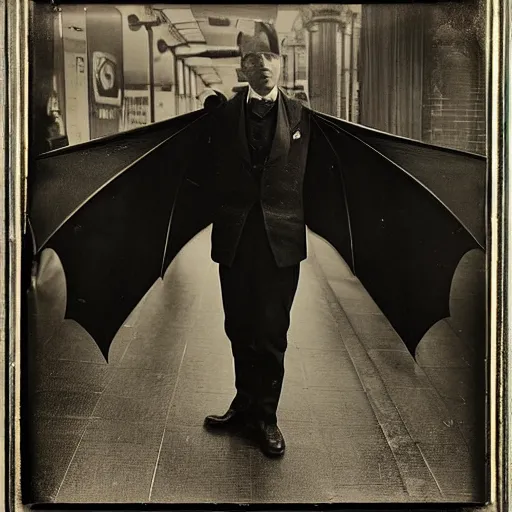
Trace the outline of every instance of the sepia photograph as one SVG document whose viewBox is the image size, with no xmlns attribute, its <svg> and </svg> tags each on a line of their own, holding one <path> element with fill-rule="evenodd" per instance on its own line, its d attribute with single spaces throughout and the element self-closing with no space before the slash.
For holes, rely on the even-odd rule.
<svg viewBox="0 0 512 512">
<path fill-rule="evenodd" d="M 489 342 L 487 108 L 486 0 L 462 3 L 392 4 L 31 4 L 29 41 L 27 231 L 23 257 L 30 274 L 24 285 L 26 319 L 22 347 L 22 497 L 24 504 L 232 504 L 485 503 L 488 499 Z"/>
</svg>

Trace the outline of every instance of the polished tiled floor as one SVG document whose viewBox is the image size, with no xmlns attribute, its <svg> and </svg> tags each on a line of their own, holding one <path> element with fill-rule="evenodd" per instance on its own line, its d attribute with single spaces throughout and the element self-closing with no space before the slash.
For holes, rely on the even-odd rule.
<svg viewBox="0 0 512 512">
<path fill-rule="evenodd" d="M 369 296 L 330 247 L 312 234 L 309 239 L 310 257 L 303 263 L 297 297 L 294 305 L 286 361 L 286 376 L 279 412 L 280 425 L 287 440 L 287 452 L 281 460 L 267 460 L 250 440 L 238 436 L 207 433 L 201 426 L 205 414 L 224 411 L 233 396 L 233 370 L 229 344 L 224 334 L 217 268 L 209 259 L 209 234 L 207 230 L 194 239 L 175 260 L 163 282 L 157 282 L 120 331 L 112 347 L 108 366 L 93 342 L 75 322 L 67 321 L 50 337 L 63 311 L 63 303 L 54 297 L 52 313 L 44 316 L 57 319 L 40 325 L 38 345 L 33 347 L 32 396 L 34 433 L 31 446 L 30 501 L 84 502 L 220 502 L 229 503 L 431 501 L 483 500 L 483 418 L 482 369 L 474 335 L 478 327 L 464 297 L 475 298 L 467 276 L 474 276 L 481 260 L 470 254 L 454 292 L 453 318 L 435 325 L 419 346 L 416 362 Z M 57 271 L 46 292 L 60 280 Z"/>
</svg>

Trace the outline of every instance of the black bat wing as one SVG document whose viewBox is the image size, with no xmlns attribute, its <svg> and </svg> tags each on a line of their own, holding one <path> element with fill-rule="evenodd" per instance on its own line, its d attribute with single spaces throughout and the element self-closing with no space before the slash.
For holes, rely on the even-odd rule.
<svg viewBox="0 0 512 512">
<path fill-rule="evenodd" d="M 90 333 L 106 358 L 113 338 L 127 317 L 162 273 L 172 217 L 188 167 L 191 148 L 197 151 L 198 134 L 204 131 L 208 116 L 203 110 L 150 126 L 41 155 L 35 162 L 29 185 L 29 218 L 36 255 L 46 248 L 52 248 L 60 259 L 65 273 L 67 292 L 66 318 L 74 319 Z M 176 234 L 181 241 L 194 237 L 198 218 L 209 220 L 207 208 L 201 211 L 201 198 L 188 191 L 188 198 L 197 210 L 194 222 L 181 224 Z"/>
<path fill-rule="evenodd" d="M 195 130 L 190 142 L 186 163 L 183 167 L 183 173 L 173 206 L 170 220 L 164 259 L 161 273 L 163 277 L 170 264 L 178 253 L 190 240 L 194 236 L 212 223 L 215 209 L 213 155 L 211 137 L 214 116 L 210 115 Z"/>
<path fill-rule="evenodd" d="M 460 259 L 470 250 L 485 247 L 485 159 L 474 155 L 434 147 L 385 134 L 312 112 L 312 131 L 305 186 L 305 212 L 307 225 L 335 247 L 387 317 L 413 355 L 417 345 L 429 328 L 439 320 L 449 316 L 449 301 L 452 279 Z M 447 190 L 459 182 L 458 190 Z"/>
</svg>

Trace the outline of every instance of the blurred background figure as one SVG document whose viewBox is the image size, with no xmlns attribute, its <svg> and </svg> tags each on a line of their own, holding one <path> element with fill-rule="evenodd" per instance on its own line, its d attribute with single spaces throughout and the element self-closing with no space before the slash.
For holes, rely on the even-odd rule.
<svg viewBox="0 0 512 512">
<path fill-rule="evenodd" d="M 202 105 L 204 109 L 209 110 L 216 108 L 222 104 L 227 101 L 226 96 L 220 92 L 209 88 L 204 90 L 198 97 L 198 99 Z"/>
<path fill-rule="evenodd" d="M 304 106 L 309 107 L 309 102 L 308 97 L 305 91 L 297 91 L 295 95 L 295 99 L 301 102 Z"/>
</svg>

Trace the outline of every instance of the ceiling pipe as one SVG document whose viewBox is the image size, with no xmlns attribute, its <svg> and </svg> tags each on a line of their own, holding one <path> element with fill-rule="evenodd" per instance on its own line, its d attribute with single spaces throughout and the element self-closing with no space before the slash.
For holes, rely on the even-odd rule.
<svg viewBox="0 0 512 512">
<path fill-rule="evenodd" d="M 204 44 L 182 44 L 174 46 L 168 45 L 165 40 L 159 39 L 157 42 L 157 46 L 160 53 L 164 53 L 169 50 L 172 50 L 177 57 L 187 58 L 188 57 L 203 57 L 216 59 L 225 58 L 240 57 L 240 51 L 238 46 L 212 46 Z"/>
<path fill-rule="evenodd" d="M 213 59 L 240 57 L 240 52 L 238 48 L 236 49 L 211 49 L 196 53 L 194 52 L 182 54 L 185 57 L 192 57 L 190 56 L 203 57 Z"/>
</svg>

